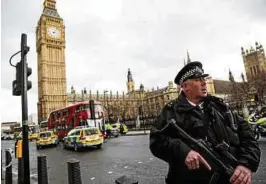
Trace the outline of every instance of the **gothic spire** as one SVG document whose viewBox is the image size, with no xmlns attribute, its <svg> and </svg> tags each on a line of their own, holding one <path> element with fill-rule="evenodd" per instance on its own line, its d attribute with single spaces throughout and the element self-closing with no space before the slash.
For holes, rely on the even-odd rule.
<svg viewBox="0 0 266 184">
<path fill-rule="evenodd" d="M 229 70 L 229 79 L 231 82 L 235 82 L 233 75 L 230 69 Z"/>
<path fill-rule="evenodd" d="M 133 78 L 129 67 L 128 69 L 128 75 L 127 76 L 128 82 L 133 81 Z"/>
<path fill-rule="evenodd" d="M 241 74 L 242 81 L 245 83 L 245 78 L 243 72 Z"/>
<path fill-rule="evenodd" d="M 188 50 L 187 51 L 187 64 L 191 62 L 190 56 Z"/>
</svg>

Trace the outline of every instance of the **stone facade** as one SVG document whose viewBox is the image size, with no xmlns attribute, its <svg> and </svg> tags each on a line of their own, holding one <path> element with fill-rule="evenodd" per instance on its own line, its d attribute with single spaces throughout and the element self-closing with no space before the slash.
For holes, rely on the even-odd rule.
<svg viewBox="0 0 266 184">
<path fill-rule="evenodd" d="M 252 95 L 255 96 L 255 102 L 257 98 L 258 105 L 266 104 L 266 59 L 264 49 L 262 45 L 257 42 L 255 44 L 255 50 L 252 46 L 249 50 L 247 49 L 245 50 L 242 46 L 241 50 L 246 74 L 249 91 L 250 94 L 254 94 Z"/>
<path fill-rule="evenodd" d="M 43 5 L 44 5 L 43 11 L 38 23 L 36 30 L 36 46 L 38 66 L 38 120 L 39 122 L 46 119 L 51 111 L 56 109 L 61 108 L 67 105 L 66 85 L 65 56 L 65 27 L 62 19 L 59 15 L 56 8 L 56 0 L 45 0 Z"/>
<path fill-rule="evenodd" d="M 256 42 L 255 45 L 255 50 L 252 46 L 249 50 L 247 49 L 245 50 L 242 46 L 241 50 L 244 64 L 247 80 L 248 81 L 252 81 L 252 79 L 256 78 L 262 71 L 266 72 L 266 61 L 264 49 L 262 45 Z"/>
<path fill-rule="evenodd" d="M 148 118 L 155 117 L 161 110 L 163 106 L 171 100 L 177 98 L 179 89 L 174 86 L 172 81 L 169 82 L 167 87 L 154 89 L 150 90 L 145 90 L 143 85 L 141 84 L 139 89 L 134 89 L 134 83 L 132 75 L 129 69 L 127 79 L 131 79 L 127 81 L 128 93 L 123 92 L 119 94 L 119 92 L 107 91 L 92 93 L 89 89 L 88 93 L 85 87 L 79 94 L 72 86 L 71 93 L 68 94 L 68 103 L 72 104 L 83 101 L 94 100 L 99 101 L 103 103 L 105 108 L 108 115 L 112 115 L 116 118 L 127 120 L 132 119 L 136 119 L 139 114 L 143 112 L 143 117 Z"/>
</svg>

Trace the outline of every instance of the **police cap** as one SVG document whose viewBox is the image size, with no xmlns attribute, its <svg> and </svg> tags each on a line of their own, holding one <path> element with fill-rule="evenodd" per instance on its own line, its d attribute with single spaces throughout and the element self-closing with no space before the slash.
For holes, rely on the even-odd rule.
<svg viewBox="0 0 266 184">
<path fill-rule="evenodd" d="M 189 79 L 199 78 L 202 77 L 206 77 L 210 75 L 208 74 L 204 74 L 204 71 L 202 67 L 202 63 L 198 61 L 192 61 L 194 62 L 190 62 L 186 65 L 180 70 L 175 78 L 174 82 L 179 85 L 180 85 L 184 82 Z"/>
</svg>

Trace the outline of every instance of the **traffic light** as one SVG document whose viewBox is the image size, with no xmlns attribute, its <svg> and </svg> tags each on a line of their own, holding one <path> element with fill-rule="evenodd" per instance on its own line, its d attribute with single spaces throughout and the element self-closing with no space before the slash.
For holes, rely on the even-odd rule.
<svg viewBox="0 0 266 184">
<path fill-rule="evenodd" d="M 91 118 L 91 119 L 95 119 L 95 113 L 94 100 L 90 100 L 89 103 L 90 110 Z"/>
<path fill-rule="evenodd" d="M 16 66 L 16 81 L 15 79 L 12 83 L 12 92 L 13 96 L 21 96 L 22 92 L 22 74 L 21 76 L 22 72 L 22 63 L 20 62 L 18 62 Z"/>
<path fill-rule="evenodd" d="M 27 81 L 27 90 L 30 90 L 32 87 L 32 82 L 28 80 L 28 77 L 32 74 L 32 70 L 29 66 L 28 68 L 28 63 L 26 63 L 26 67 Z"/>
<path fill-rule="evenodd" d="M 25 40 L 21 42 L 21 56 L 24 61 L 25 65 L 26 63 L 25 71 L 26 69 L 26 74 L 25 78 L 26 76 L 27 86 L 27 90 L 30 90 L 32 87 L 32 82 L 28 80 L 28 77 L 32 74 L 32 70 L 29 66 L 28 68 L 28 63 L 26 61 L 26 56 L 30 49 L 31 48 L 26 45 L 26 41 Z"/>
</svg>

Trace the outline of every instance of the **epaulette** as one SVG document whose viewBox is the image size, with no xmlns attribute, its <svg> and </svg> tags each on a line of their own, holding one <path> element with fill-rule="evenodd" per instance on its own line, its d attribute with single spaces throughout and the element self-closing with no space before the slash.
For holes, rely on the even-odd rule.
<svg viewBox="0 0 266 184">
<path fill-rule="evenodd" d="M 227 111 L 228 108 L 226 104 L 225 104 L 223 99 L 215 96 L 211 96 L 211 98 L 210 98 L 212 102 L 213 102 L 220 108 L 224 111 Z"/>
<path fill-rule="evenodd" d="M 166 108 L 173 108 L 174 104 L 174 101 L 170 101 L 170 102 L 166 104 Z"/>
</svg>

